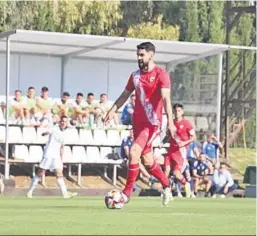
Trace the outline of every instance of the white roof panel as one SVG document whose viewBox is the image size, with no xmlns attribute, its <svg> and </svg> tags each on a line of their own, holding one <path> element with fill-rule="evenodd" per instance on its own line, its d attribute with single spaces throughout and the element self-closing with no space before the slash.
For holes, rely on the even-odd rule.
<svg viewBox="0 0 257 236">
<path fill-rule="evenodd" d="M 102 58 L 109 58 L 117 60 L 136 60 L 136 46 L 141 43 L 147 41 L 151 41 L 156 46 L 156 61 L 160 63 L 181 63 L 194 60 L 196 59 L 218 54 L 221 52 L 229 49 L 228 45 L 200 43 L 193 43 L 176 41 L 156 40 L 140 39 L 117 37 L 101 36 L 77 34 L 73 34 L 50 32 L 36 31 L 15 30 L 7 32 L 0 33 L 0 52 L 4 52 L 6 49 L 5 37 L 10 36 L 11 43 L 10 46 L 11 52 L 17 53 L 38 54 L 45 54 L 49 56 L 66 56 L 79 57 Z"/>
</svg>

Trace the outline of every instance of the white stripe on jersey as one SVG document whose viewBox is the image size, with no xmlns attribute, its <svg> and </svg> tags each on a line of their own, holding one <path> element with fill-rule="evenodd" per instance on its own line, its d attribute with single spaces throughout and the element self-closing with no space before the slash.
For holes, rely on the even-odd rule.
<svg viewBox="0 0 257 236">
<path fill-rule="evenodd" d="M 160 121 L 159 123 L 158 117 L 156 113 L 153 109 L 153 106 L 146 98 L 144 90 L 140 82 L 140 70 L 137 70 L 137 71 L 133 73 L 133 80 L 135 88 L 135 89 L 140 91 L 140 101 L 145 111 L 145 113 L 149 121 L 152 125 L 155 125 L 160 126 Z"/>
</svg>

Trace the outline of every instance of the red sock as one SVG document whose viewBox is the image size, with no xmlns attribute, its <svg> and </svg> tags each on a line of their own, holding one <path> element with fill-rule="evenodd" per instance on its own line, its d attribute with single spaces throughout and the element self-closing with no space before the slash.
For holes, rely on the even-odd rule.
<svg viewBox="0 0 257 236">
<path fill-rule="evenodd" d="M 165 187 L 169 187 L 170 185 L 168 177 L 166 176 L 162 170 L 160 165 L 155 162 L 150 167 L 149 170 L 148 168 L 149 173 L 159 180 L 159 181 L 162 185 L 165 189 Z"/>
<path fill-rule="evenodd" d="M 126 183 L 125 188 L 124 187 L 123 193 L 128 197 L 130 197 L 134 184 L 139 173 L 139 164 L 130 164 L 128 167 Z"/>
<path fill-rule="evenodd" d="M 177 180 L 179 181 L 179 182 L 184 185 L 186 184 L 186 180 L 182 175 L 182 178 Z"/>
</svg>

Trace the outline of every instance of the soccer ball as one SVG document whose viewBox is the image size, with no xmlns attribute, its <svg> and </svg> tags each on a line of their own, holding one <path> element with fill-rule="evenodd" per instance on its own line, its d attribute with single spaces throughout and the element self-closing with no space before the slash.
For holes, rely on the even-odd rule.
<svg viewBox="0 0 257 236">
<path fill-rule="evenodd" d="M 122 195 L 120 191 L 118 190 L 113 190 L 109 191 L 105 197 L 105 204 L 108 209 L 119 209 L 123 208 L 124 204 L 124 200 Z"/>
</svg>

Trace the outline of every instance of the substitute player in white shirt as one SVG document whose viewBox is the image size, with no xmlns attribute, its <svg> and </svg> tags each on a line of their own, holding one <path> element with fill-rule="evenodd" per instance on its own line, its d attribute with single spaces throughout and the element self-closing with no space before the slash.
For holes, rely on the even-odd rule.
<svg viewBox="0 0 257 236">
<path fill-rule="evenodd" d="M 42 135 L 49 135 L 49 137 L 43 152 L 43 158 L 39 166 L 39 170 L 37 174 L 32 180 L 27 195 L 28 198 L 32 198 L 33 192 L 38 183 L 41 179 L 42 175 L 45 174 L 45 170 L 55 171 L 57 182 L 62 192 L 64 198 L 71 198 L 77 195 L 77 193 L 68 192 L 63 178 L 63 163 L 62 161 L 64 145 L 64 139 L 65 131 L 67 127 L 69 121 L 67 116 L 61 116 L 59 125 L 55 126 L 51 131 L 43 133 Z"/>
</svg>

